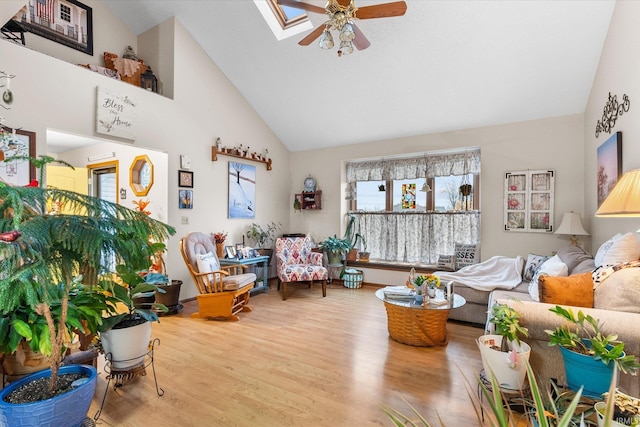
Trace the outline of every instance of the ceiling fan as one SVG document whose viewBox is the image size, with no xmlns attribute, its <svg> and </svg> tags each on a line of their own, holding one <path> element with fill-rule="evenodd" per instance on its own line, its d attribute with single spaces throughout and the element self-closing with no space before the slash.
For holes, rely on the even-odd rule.
<svg viewBox="0 0 640 427">
<path fill-rule="evenodd" d="M 297 44 L 307 46 L 320 37 L 319 46 L 324 49 L 330 49 L 334 46 L 333 37 L 329 30 L 335 30 L 339 32 L 340 45 L 338 56 L 351 54 L 354 47 L 359 50 L 363 50 L 370 46 L 369 41 L 355 24 L 354 20 L 400 16 L 404 15 L 407 8 L 405 1 L 399 1 L 357 8 L 354 0 L 328 0 L 324 8 L 295 0 L 277 0 L 280 5 L 301 9 L 311 12 L 325 14 L 330 18 L 324 23 L 315 29 Z"/>
</svg>

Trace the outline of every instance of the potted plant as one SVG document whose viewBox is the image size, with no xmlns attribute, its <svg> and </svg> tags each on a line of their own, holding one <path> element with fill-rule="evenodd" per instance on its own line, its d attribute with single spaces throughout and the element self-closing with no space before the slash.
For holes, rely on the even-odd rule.
<svg viewBox="0 0 640 427">
<path fill-rule="evenodd" d="M 135 251 L 135 255 L 131 253 L 127 263 L 116 265 L 116 275 L 111 273 L 101 276 L 99 283 L 100 287 L 112 294 L 114 298 L 127 309 L 123 312 L 112 314 L 104 319 L 100 328 L 100 347 L 109 360 L 113 368 L 123 370 L 138 365 L 146 355 L 151 335 L 151 322 L 159 321 L 158 312 L 167 312 L 167 307 L 153 300 L 141 303 L 136 301 L 143 297 L 153 297 L 159 290 L 157 284 L 169 282 L 165 275 L 147 273 L 153 255 L 165 248 L 163 243 L 144 242 L 142 246 Z"/>
<path fill-rule="evenodd" d="M 216 247 L 216 254 L 218 258 L 224 258 L 224 243 L 227 237 L 227 232 L 223 231 L 219 232 L 217 232 L 212 234 Z"/>
<path fill-rule="evenodd" d="M 350 242 L 348 240 L 339 238 L 334 233 L 334 237 L 329 237 L 322 242 L 319 245 L 323 251 L 327 253 L 328 261 L 329 264 L 340 264 L 342 261 L 342 256 L 350 250 L 351 246 Z"/>
<path fill-rule="evenodd" d="M 272 221 L 264 228 L 260 225 L 256 223 L 252 223 L 246 233 L 246 235 L 250 241 L 255 242 L 256 247 L 260 254 L 269 256 L 268 263 L 269 266 L 273 253 L 273 245 L 275 241 L 277 231 L 281 228 L 281 224 Z"/>
<path fill-rule="evenodd" d="M 519 323 L 520 316 L 518 312 L 507 304 L 494 304 L 491 310 L 489 322 L 495 327 L 495 334 L 483 335 L 478 338 L 477 342 L 481 355 L 484 370 L 486 375 L 494 374 L 501 387 L 516 390 L 522 389 L 526 374 L 526 361 L 528 362 L 531 350 L 530 346 L 520 340 L 521 336 L 528 337 L 528 330 Z"/>
<path fill-rule="evenodd" d="M 608 417 L 605 415 L 607 409 L 606 405 L 612 393 L 608 392 L 603 394 L 605 401 L 596 402 L 594 406 L 597 416 L 599 426 L 604 426 L 605 417 L 612 420 L 611 427 L 640 426 L 640 400 L 630 396 L 616 389 L 613 393 L 613 406 L 608 410 L 614 414 Z"/>
<path fill-rule="evenodd" d="M 601 330 L 601 322 L 590 315 L 586 315 L 580 310 L 576 315 L 571 308 L 565 308 L 557 305 L 549 310 L 569 322 L 550 330 L 544 330 L 550 337 L 549 346 L 559 345 L 564 362 L 568 386 L 574 390 L 584 385 L 585 396 L 599 397 L 602 393 L 606 392 L 614 374 L 615 366 L 622 372 L 635 375 L 640 365 L 636 356 L 632 355 L 627 355 L 624 351 L 625 344 L 618 340 L 617 334 L 604 335 Z"/>
<path fill-rule="evenodd" d="M 85 305 L 75 306 L 73 292 L 81 277 L 90 292 L 101 293 L 100 288 L 95 288 L 105 255 L 114 255 L 126 262 L 134 247 L 152 237 L 162 241 L 174 232 L 172 228 L 128 208 L 93 197 L 55 188 L 29 187 L 16 187 L 0 182 L 0 270 L 4 272 L 0 279 L 0 305 L 5 316 L 21 307 L 29 307 L 31 321 L 46 323 L 46 332 L 37 336 L 39 352 L 49 355 L 50 369 L 26 377 L 2 390 L 3 396 L 22 386 L 27 386 L 35 376 L 48 378 L 48 388 L 53 392 L 58 388 L 58 376 L 72 371 L 90 379 L 87 385 L 70 392 L 75 393 L 81 389 L 89 397 L 55 397 L 37 403 L 43 405 L 71 405 L 78 410 L 70 419 L 60 420 L 61 425 L 78 425 L 83 421 L 90 404 L 95 386 L 95 368 L 71 366 L 60 368 L 62 359 L 72 327 L 89 333 L 103 321 L 90 316 L 82 320 L 75 310 L 86 311 Z M 0 400 L 0 419 L 24 420 L 22 425 L 42 425 L 33 406 L 8 404 L 2 396 Z M 67 213 L 53 214 L 47 211 L 47 203 L 50 199 L 63 204 Z M 91 322 L 79 322 L 88 318 Z"/>
</svg>

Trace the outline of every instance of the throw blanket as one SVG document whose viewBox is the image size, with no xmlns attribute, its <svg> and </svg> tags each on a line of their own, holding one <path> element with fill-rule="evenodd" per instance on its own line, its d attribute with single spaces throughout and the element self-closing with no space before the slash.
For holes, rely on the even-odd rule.
<svg viewBox="0 0 640 427">
<path fill-rule="evenodd" d="M 442 271 L 433 273 L 438 276 L 442 282 L 454 281 L 456 283 L 462 284 L 474 289 L 485 291 L 490 291 L 496 289 L 504 289 L 509 290 L 514 288 L 520 284 L 522 280 L 521 274 L 524 266 L 524 259 L 520 256 L 513 258 L 502 256 L 495 256 L 480 263 L 466 266 L 455 272 L 450 272 Z"/>
</svg>

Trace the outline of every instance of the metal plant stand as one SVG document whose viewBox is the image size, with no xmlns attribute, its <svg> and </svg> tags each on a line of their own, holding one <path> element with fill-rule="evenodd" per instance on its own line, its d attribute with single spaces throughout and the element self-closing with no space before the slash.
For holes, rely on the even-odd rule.
<svg viewBox="0 0 640 427">
<path fill-rule="evenodd" d="M 148 352 L 143 356 L 143 360 L 136 364 L 125 369 L 119 369 L 112 366 L 113 362 L 125 362 L 138 359 L 140 356 L 125 360 L 112 360 L 111 352 L 105 355 L 106 362 L 104 370 L 107 374 L 107 384 L 99 410 L 94 416 L 94 420 L 98 420 L 101 414 L 104 405 L 111 381 L 113 380 L 113 387 L 114 391 L 118 388 L 124 386 L 128 381 L 141 376 L 146 376 L 147 372 L 146 368 L 151 366 L 153 374 L 157 395 L 164 396 L 164 390 L 158 386 L 154 362 L 154 352 L 156 345 L 160 344 L 159 338 L 154 338 L 150 344 Z"/>
</svg>

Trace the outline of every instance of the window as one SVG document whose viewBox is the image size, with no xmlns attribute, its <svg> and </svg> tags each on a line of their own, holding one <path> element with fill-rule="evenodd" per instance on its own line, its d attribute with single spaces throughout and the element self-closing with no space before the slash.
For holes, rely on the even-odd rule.
<svg viewBox="0 0 640 427">
<path fill-rule="evenodd" d="M 455 243 L 478 243 L 480 234 L 479 224 L 480 152 L 477 148 L 463 151 L 440 153 L 427 153 L 421 156 L 401 159 L 386 159 L 362 162 L 352 162 L 347 165 L 348 191 L 354 194 L 350 199 L 349 209 L 357 219 L 359 232 L 364 236 L 372 259 L 394 262 L 406 262 L 420 264 L 435 264 L 439 255 L 452 255 Z M 381 235 L 389 238 L 380 239 Z"/>
<path fill-rule="evenodd" d="M 254 3 L 263 17 L 265 21 L 273 33 L 277 40 L 282 40 L 292 36 L 298 35 L 302 33 L 313 29 L 313 25 L 304 10 L 281 5 L 275 0 L 254 0 Z"/>
<path fill-rule="evenodd" d="M 68 22 L 71 22 L 71 9 L 68 5 L 61 4 L 60 7 L 60 16 L 61 20 Z"/>
</svg>

